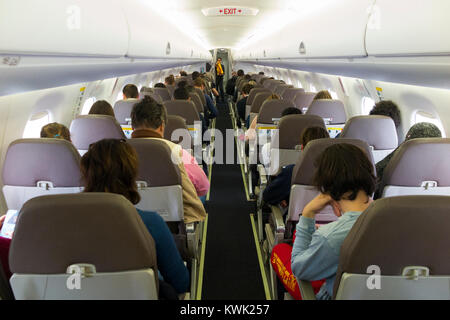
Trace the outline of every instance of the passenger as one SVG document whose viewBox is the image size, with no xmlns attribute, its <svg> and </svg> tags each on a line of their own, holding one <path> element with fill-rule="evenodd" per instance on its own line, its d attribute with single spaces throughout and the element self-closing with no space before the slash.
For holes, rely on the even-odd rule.
<svg viewBox="0 0 450 320">
<path fill-rule="evenodd" d="M 158 83 L 154 85 L 154 88 L 166 88 L 166 85 L 163 83 Z"/>
<path fill-rule="evenodd" d="M 321 90 L 323 91 L 319 91 L 315 96 L 313 100 L 331 99 L 332 99 L 332 97 L 328 90 Z"/>
<path fill-rule="evenodd" d="M 192 101 L 192 100 L 189 93 L 194 92 L 192 86 L 188 86 L 184 87 L 181 87 L 177 88 L 174 92 L 174 99 L 177 100 L 183 100 Z M 206 132 L 208 128 L 207 121 L 206 123 L 205 117 L 198 113 L 200 119 L 202 123 L 202 132 Z"/>
<path fill-rule="evenodd" d="M 255 116 L 250 126 L 245 135 L 245 140 L 253 141 L 256 137 L 256 129 L 258 118 L 258 116 Z M 275 94 L 273 94 L 267 98 L 264 102 L 274 100 L 279 100 L 281 99 L 279 95 Z"/>
<path fill-rule="evenodd" d="M 112 106 L 107 101 L 103 100 L 98 100 L 100 101 L 96 101 L 92 106 L 89 112 L 89 115 L 106 115 L 110 116 L 115 117 L 114 111 Z"/>
<path fill-rule="evenodd" d="M 133 99 L 137 99 L 139 98 L 139 94 L 138 89 L 134 84 L 127 84 L 123 89 L 123 100 Z"/>
<path fill-rule="evenodd" d="M 242 94 L 243 98 L 237 102 L 237 109 L 239 116 L 242 121 L 246 121 L 245 117 L 247 100 L 251 90 L 255 87 L 253 86 L 255 85 L 247 84 L 243 86 L 242 90 Z"/>
<path fill-rule="evenodd" d="M 400 125 L 401 121 L 400 115 L 400 111 L 398 107 L 393 101 L 388 100 L 386 101 L 381 101 L 375 104 L 374 108 L 370 111 L 370 115 L 380 115 L 387 116 L 392 118 L 397 129 Z"/>
<path fill-rule="evenodd" d="M 172 75 L 170 75 L 165 78 L 165 83 L 166 87 L 169 86 L 175 86 L 175 77 Z"/>
<path fill-rule="evenodd" d="M 291 164 L 283 167 L 278 175 L 274 177 L 264 190 L 263 195 L 263 202 L 272 205 L 279 205 L 284 209 L 289 206 L 289 201 L 291 188 L 291 184 L 293 171 L 295 164 Z M 329 138 L 329 134 L 327 130 L 321 127 L 310 127 L 304 129 L 299 140 L 301 146 L 301 150 L 303 150 L 309 142 L 318 139 Z"/>
<path fill-rule="evenodd" d="M 192 80 L 194 81 L 198 78 L 200 77 L 200 73 L 198 71 L 194 71 L 191 76 L 192 76 Z"/>
<path fill-rule="evenodd" d="M 259 75 L 264 75 L 264 72 L 259 72 Z"/>
<path fill-rule="evenodd" d="M 226 88 L 225 90 L 227 95 L 232 96 L 234 96 L 235 89 L 237 78 L 237 73 L 234 71 L 232 71 L 232 77 L 227 81 Z"/>
<path fill-rule="evenodd" d="M 205 118 L 209 119 L 208 120 L 216 118 L 218 115 L 218 111 L 214 105 L 214 103 L 210 96 L 205 93 L 205 81 L 199 77 L 198 78 L 194 80 L 194 87 L 200 89 L 203 93 L 205 97 L 206 101 Z"/>
<path fill-rule="evenodd" d="M 132 138 L 150 138 L 159 139 L 165 142 L 169 146 L 176 157 L 179 155 L 182 160 L 179 164 L 180 175 L 181 174 L 183 194 L 184 216 L 185 223 L 195 222 L 204 220 L 206 216 L 205 210 L 199 197 L 206 195 L 210 187 L 209 181 L 201 167 L 197 163 L 195 159 L 189 153 L 170 141 L 163 139 L 164 130 L 167 120 L 167 114 L 164 106 L 149 97 L 146 97 L 134 106 L 131 113 L 132 125 L 133 129 Z"/>
<path fill-rule="evenodd" d="M 184 80 L 183 80 L 179 82 L 178 83 L 178 88 L 186 88 L 188 86 L 188 82 Z"/>
<path fill-rule="evenodd" d="M 422 122 L 414 125 L 410 128 L 405 138 L 405 142 L 412 139 L 421 138 L 441 138 L 442 134 L 439 128 L 435 125 L 431 123 Z M 382 197 L 381 183 L 384 173 L 385 169 L 396 152 L 401 145 L 391 153 L 382 160 L 376 163 L 377 179 L 377 188 L 374 197 L 375 200 Z"/>
<path fill-rule="evenodd" d="M 292 247 L 288 244 L 279 244 L 272 249 L 271 263 L 280 280 L 292 296 L 296 299 L 302 299 L 296 279 L 313 281 L 317 299 L 331 299 L 339 260 L 339 251 L 344 240 L 356 221 L 372 202 L 371 196 L 375 189 L 376 180 L 372 163 L 362 149 L 352 145 L 343 143 L 328 147 L 318 159 L 313 181 L 320 194 L 305 206 L 296 228 L 295 240 Z M 325 225 L 316 230 L 315 221 L 315 215 L 327 205 L 331 205 L 335 214 L 339 217 L 337 221 Z M 326 284 L 322 285 L 321 279 L 325 279 Z"/>
<path fill-rule="evenodd" d="M 180 77 L 187 77 L 188 75 L 187 76 L 187 72 L 184 71 L 180 71 Z"/>
<path fill-rule="evenodd" d="M 105 139 L 91 145 L 88 151 L 81 159 L 81 171 L 85 186 L 84 192 L 108 192 L 122 195 L 134 205 L 140 202 L 140 196 L 138 192 L 136 182 L 138 171 L 138 157 L 134 149 L 124 141 L 112 139 Z M 137 211 L 154 240 L 156 249 L 158 270 L 164 281 L 168 283 L 180 294 L 187 292 L 189 287 L 189 273 L 183 262 L 172 235 L 167 225 L 160 215 L 154 212 L 144 211 L 137 209 Z M 160 294 L 161 292 L 161 282 L 160 284 Z"/>
<path fill-rule="evenodd" d="M 51 138 L 64 139 L 70 142 L 71 142 L 70 130 L 65 126 L 61 124 L 55 122 L 46 125 L 42 127 L 41 132 L 40 134 L 41 138 Z"/>
</svg>

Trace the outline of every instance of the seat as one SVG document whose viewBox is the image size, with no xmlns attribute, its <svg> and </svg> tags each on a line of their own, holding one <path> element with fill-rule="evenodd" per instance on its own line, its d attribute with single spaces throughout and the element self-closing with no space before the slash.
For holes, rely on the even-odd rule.
<svg viewBox="0 0 450 320">
<path fill-rule="evenodd" d="M 338 134 L 342 132 L 344 126 L 347 119 L 345 108 L 343 102 L 339 100 L 327 99 L 319 99 L 312 102 L 306 113 L 307 114 L 312 114 L 317 115 L 323 118 L 327 126 L 331 138 L 335 138 Z"/>
<path fill-rule="evenodd" d="M 190 134 L 185 120 L 179 116 L 172 115 L 168 115 L 164 133 L 164 138 L 174 143 L 179 144 L 185 149 L 192 149 L 193 147 L 192 142 L 192 138 Z M 182 131 L 176 131 L 180 129 Z"/>
<path fill-rule="evenodd" d="M 165 88 L 164 88 L 154 87 L 156 88 L 152 88 L 155 94 L 159 95 L 160 96 L 162 100 L 161 100 L 162 102 L 172 100 L 169 89 Z"/>
<path fill-rule="evenodd" d="M 450 138 L 421 138 L 406 141 L 399 147 L 385 169 L 381 182 L 380 188 L 383 190 L 382 197 L 388 197 L 404 195 L 450 195 L 450 171 L 448 165 L 448 160 L 450 156 Z"/>
<path fill-rule="evenodd" d="M 194 141 L 194 145 L 198 146 L 202 144 L 202 126 L 199 114 L 194 103 L 192 101 L 180 100 L 173 100 L 164 102 L 168 115 L 175 115 L 179 116 L 185 120 L 192 137 Z"/>
<path fill-rule="evenodd" d="M 313 101 L 316 94 L 311 92 L 307 92 L 301 91 L 297 93 L 293 99 L 293 101 L 297 108 L 301 110 L 305 114 Z"/>
<path fill-rule="evenodd" d="M 294 86 L 286 84 L 280 84 L 275 87 L 274 93 L 280 96 L 280 99 L 285 91 L 285 90 L 289 89 L 294 88 Z"/>
<path fill-rule="evenodd" d="M 198 113 L 200 114 L 204 114 L 204 107 L 200 98 L 196 92 L 193 92 L 189 93 L 191 100 L 194 104 Z"/>
<path fill-rule="evenodd" d="M 166 85 L 167 90 L 168 89 L 171 99 L 169 100 L 172 100 L 174 95 L 174 90 L 175 92 L 176 88 L 174 85 Z"/>
<path fill-rule="evenodd" d="M 84 115 L 78 117 L 73 120 L 70 127 L 71 139 L 74 146 L 80 153 L 82 156 L 89 148 L 90 144 L 94 143 L 103 139 L 126 139 L 123 131 L 116 119 L 110 116 L 102 115 Z"/>
<path fill-rule="evenodd" d="M 194 87 L 195 92 L 196 92 L 201 100 L 202 106 L 205 107 L 206 107 L 206 101 L 205 94 L 201 89 Z"/>
<path fill-rule="evenodd" d="M 272 94 L 271 93 L 267 91 L 268 92 L 262 92 L 257 94 L 254 99 L 251 106 L 250 111 L 250 125 L 253 121 L 254 117 L 255 117 L 258 115 L 263 104 Z"/>
<path fill-rule="evenodd" d="M 14 235 L 10 247 L 9 264 L 13 275 L 10 281 L 15 298 L 19 300 L 102 300 L 143 299 L 156 300 L 158 296 L 158 276 L 155 243 L 133 205 L 121 195 L 109 193 L 81 193 L 73 194 L 44 196 L 32 199 L 25 203 L 18 218 Z"/>
<path fill-rule="evenodd" d="M 450 207 L 450 198 L 446 196 L 404 196 L 376 200 L 356 222 L 343 243 L 341 249 L 338 269 L 334 289 L 334 298 L 348 300 L 352 299 L 365 300 L 450 300 L 450 260 L 447 255 L 449 244 L 448 231 L 450 227 L 450 217 L 448 211 Z M 378 280 L 373 280 L 375 276 L 379 276 Z M 374 275 L 374 271 L 379 273 Z"/>
<path fill-rule="evenodd" d="M 371 146 L 375 164 L 380 161 L 381 161 L 398 147 L 398 140 L 396 128 L 394 122 L 390 117 L 374 115 L 368 116 L 357 116 L 350 119 L 346 124 L 342 132 L 340 137 L 343 138 L 358 139 L 366 141 Z"/>
<path fill-rule="evenodd" d="M 262 93 L 271 93 L 269 89 L 265 88 L 253 88 L 250 92 L 246 102 L 246 111 L 245 118 L 247 118 L 250 114 L 251 107 L 257 94 Z"/>
<path fill-rule="evenodd" d="M 6 155 L 3 168 L 3 192 L 8 210 L 12 210 L 19 211 L 25 202 L 32 198 L 44 195 L 71 193 L 77 193 L 82 191 L 82 180 L 80 170 L 80 155 L 71 143 L 62 139 L 55 139 L 46 138 L 42 139 L 20 139 L 13 142 L 9 146 Z"/>
<path fill-rule="evenodd" d="M 286 89 L 285 89 L 281 96 L 283 100 L 292 101 L 293 103 L 296 96 L 299 92 L 303 93 L 305 92 L 304 89 L 300 88 L 288 88 Z"/>
<path fill-rule="evenodd" d="M 263 87 L 268 89 L 272 91 L 270 88 L 270 86 L 271 86 L 273 82 L 278 83 L 279 83 L 279 80 L 272 79 L 268 79 L 264 81 L 263 86 Z"/>
<path fill-rule="evenodd" d="M 115 103 L 114 108 L 114 112 L 116 120 L 118 121 L 120 125 L 127 125 L 131 124 L 131 113 L 133 106 L 140 100 L 136 99 L 130 99 L 126 100 L 120 100 Z"/>
</svg>

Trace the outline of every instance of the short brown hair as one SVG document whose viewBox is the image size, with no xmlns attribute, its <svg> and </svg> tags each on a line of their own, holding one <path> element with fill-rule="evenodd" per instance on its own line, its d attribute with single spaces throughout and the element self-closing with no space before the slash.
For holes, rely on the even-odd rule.
<svg viewBox="0 0 450 320">
<path fill-rule="evenodd" d="M 170 85 L 174 85 L 175 83 L 175 77 L 172 75 L 170 75 L 166 77 L 165 80 L 166 84 Z"/>
<path fill-rule="evenodd" d="M 96 101 L 92 106 L 89 112 L 90 115 L 102 115 L 115 116 L 114 111 L 112 107 L 107 101 L 103 100 L 98 100 L 100 101 Z"/>
<path fill-rule="evenodd" d="M 364 191 L 368 196 L 372 196 L 376 185 L 376 178 L 374 174 L 374 167 L 365 152 L 355 145 L 344 143 L 340 143 L 328 147 L 316 160 L 316 169 L 313 181 L 314 186 L 323 193 L 329 195 L 336 201 L 340 201 L 347 192 L 352 192 L 345 200 L 355 200 L 357 195 L 360 190 Z"/>
<path fill-rule="evenodd" d="M 145 96 L 144 98 L 133 106 L 131 113 L 131 117 L 132 127 L 135 128 L 142 127 L 154 129 L 158 129 L 162 124 L 167 124 L 167 113 L 165 107 L 149 96 Z"/>
<path fill-rule="evenodd" d="M 242 87 L 242 92 L 243 94 L 247 94 L 247 96 L 250 92 L 254 87 L 254 86 L 248 83 L 246 84 Z"/>
<path fill-rule="evenodd" d="M 324 90 L 320 91 L 315 95 L 314 100 L 328 99 L 332 99 L 332 97 L 328 90 Z"/>
<path fill-rule="evenodd" d="M 51 138 L 64 139 L 70 142 L 71 142 L 71 138 L 69 129 L 65 126 L 59 123 L 53 122 L 55 123 L 50 123 L 42 127 L 41 132 L 40 134 L 41 138 Z"/>
<path fill-rule="evenodd" d="M 196 87 L 200 87 L 205 86 L 205 83 L 203 79 L 199 77 L 197 78 L 193 81 L 194 86 Z"/>
<path fill-rule="evenodd" d="M 81 171 L 85 186 L 84 192 L 106 192 L 120 194 L 127 198 L 131 203 L 136 204 L 140 201 L 140 196 L 137 189 L 136 180 L 138 172 L 138 157 L 136 152 L 133 147 L 128 144 L 123 140 L 111 139 L 103 139 L 91 145 L 87 153 L 85 153 L 81 159 Z"/>
<path fill-rule="evenodd" d="M 136 98 L 136 100 L 139 96 L 138 88 L 133 84 L 127 84 L 123 89 L 123 93 L 128 99 L 132 98 Z"/>
<path fill-rule="evenodd" d="M 325 128 L 319 127 L 309 127 L 304 129 L 301 135 L 300 142 L 305 148 L 308 143 L 309 142 L 313 140 L 325 138 L 329 138 L 329 134 L 327 130 Z"/>
</svg>

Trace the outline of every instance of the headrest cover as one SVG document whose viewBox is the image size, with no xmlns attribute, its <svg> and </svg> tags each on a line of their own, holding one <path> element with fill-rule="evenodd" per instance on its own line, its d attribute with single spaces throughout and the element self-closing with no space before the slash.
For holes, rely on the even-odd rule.
<svg viewBox="0 0 450 320">
<path fill-rule="evenodd" d="M 127 100 L 120 100 L 115 103 L 114 108 L 115 117 L 119 123 L 120 124 L 128 124 L 128 121 L 125 120 L 131 118 L 131 112 L 134 105 L 140 101 L 137 99 L 129 99 Z"/>
<path fill-rule="evenodd" d="M 172 152 L 168 144 L 161 139 L 145 138 L 140 138 L 138 139 L 131 139 L 127 142 L 134 147 L 138 155 L 139 163 L 138 177 L 137 181 L 146 181 L 149 187 L 159 187 L 177 185 L 181 185 L 181 177 L 177 163 L 176 165 L 172 160 Z"/>
<path fill-rule="evenodd" d="M 383 188 L 387 185 L 403 186 L 420 187 L 423 181 L 437 181 L 439 187 L 450 186 L 450 172 L 448 169 L 448 165 L 450 157 L 450 138 L 421 138 L 406 141 L 399 147 L 385 169 L 382 182 Z"/>
<path fill-rule="evenodd" d="M 342 124 L 346 122 L 346 116 L 344 104 L 339 100 L 332 100 L 325 99 L 321 100 L 314 100 L 311 104 L 306 114 L 314 114 L 326 119 L 331 119 L 330 124 Z"/>
<path fill-rule="evenodd" d="M 80 155 L 73 145 L 68 141 L 61 139 L 56 139 L 44 138 L 42 139 L 20 139 L 11 143 L 8 148 L 3 167 L 3 184 L 13 186 L 35 187 L 38 181 L 49 181 L 53 183 L 54 187 L 82 187 L 80 168 Z"/>
<path fill-rule="evenodd" d="M 282 95 L 283 100 L 286 100 L 294 102 L 295 97 L 301 92 L 302 93 L 306 92 L 301 88 L 289 88 L 285 90 Z"/>
<path fill-rule="evenodd" d="M 84 115 L 78 117 L 72 121 L 70 128 L 72 142 L 78 150 L 87 150 L 90 144 L 94 143 L 103 139 L 125 139 L 125 136 L 118 122 L 113 117 L 105 115 Z"/>
<path fill-rule="evenodd" d="M 259 123 L 268 124 L 272 124 L 274 123 L 273 119 L 276 118 L 281 118 L 282 112 L 286 109 L 290 107 L 295 107 L 295 105 L 291 102 L 283 100 L 271 100 L 263 103 L 259 113 L 257 122 Z"/>
<path fill-rule="evenodd" d="M 173 100 L 169 101 L 164 101 L 164 105 L 166 108 L 168 115 L 177 115 L 185 119 L 187 125 L 194 125 L 194 121 L 200 121 L 199 114 L 193 102 L 185 100 Z"/>
<path fill-rule="evenodd" d="M 430 275 L 450 275 L 450 262 L 448 258 L 450 219 L 449 211 L 450 205 L 450 197 L 442 196 L 403 196 L 379 199 L 371 204 L 367 210 L 360 216 L 343 242 L 340 252 L 339 265 L 334 290 L 335 296 L 343 273 L 367 274 L 367 268 L 372 265 L 380 267 L 381 275 L 392 276 L 401 276 L 404 267 L 411 266 L 424 266 L 430 268 Z"/>
<path fill-rule="evenodd" d="M 287 90 L 289 88 L 293 88 L 293 86 L 288 84 L 280 84 L 275 87 L 274 93 L 280 96 L 281 97 L 285 90 Z"/>
<path fill-rule="evenodd" d="M 341 134 L 340 138 L 348 138 L 364 140 L 365 141 L 376 150 L 388 150 L 397 148 L 398 144 L 398 140 L 396 128 L 394 122 L 390 117 L 374 115 L 367 116 L 357 116 L 350 119 L 346 124 Z"/>
<path fill-rule="evenodd" d="M 251 113 L 259 113 L 260 110 L 262 105 L 272 94 L 269 92 L 260 92 L 262 93 L 258 93 L 255 97 L 252 104 L 251 105 Z"/>
<path fill-rule="evenodd" d="M 361 140 L 353 139 L 335 139 L 330 138 L 326 139 L 319 139 L 310 141 L 302 152 L 293 170 L 292 184 L 303 185 L 312 185 L 312 181 L 315 173 L 315 161 L 327 147 L 337 144 L 345 143 L 354 145 L 365 151 L 365 152 L 372 164 L 374 163 L 372 153 L 367 143 Z M 376 174 L 375 165 L 374 167 L 374 175 Z"/>
<path fill-rule="evenodd" d="M 296 146 L 300 144 L 301 135 L 306 128 L 313 127 L 323 127 L 326 131 L 326 127 L 322 118 L 318 116 L 312 115 L 306 115 L 295 114 L 282 117 L 280 122 L 278 126 L 279 132 L 279 149 L 290 149 L 294 150 Z"/>
<path fill-rule="evenodd" d="M 163 102 L 164 101 L 171 100 L 171 97 L 169 89 L 165 88 L 153 88 L 154 92 L 160 96 Z"/>
<path fill-rule="evenodd" d="M 58 274 L 65 273 L 68 266 L 77 263 L 87 263 L 95 265 L 97 272 L 114 272 L 152 268 L 156 268 L 156 252 L 154 242 L 133 205 L 121 195 L 106 193 L 79 193 L 36 197 L 26 202 L 22 208 L 18 218 L 10 249 L 9 262 L 12 273 L 33 274 Z"/>
<path fill-rule="evenodd" d="M 188 140 L 188 142 L 182 144 L 185 145 L 192 146 L 192 138 L 190 134 L 186 125 L 186 121 L 182 118 L 178 116 L 170 115 L 168 115 L 167 123 L 165 127 L 164 138 L 177 144 L 182 142 L 182 138 L 177 136 L 173 136 L 174 131 L 178 129 L 180 129 L 185 130 L 184 135 Z"/>
<path fill-rule="evenodd" d="M 247 105 L 252 105 L 253 102 L 255 98 L 258 93 L 262 93 L 265 92 L 270 93 L 270 90 L 266 88 L 253 88 L 250 92 L 248 97 L 247 100 Z"/>
<path fill-rule="evenodd" d="M 303 92 L 305 91 L 297 93 L 293 100 L 298 109 L 308 108 L 311 104 L 316 94 L 315 93 L 307 92 Z"/>
</svg>

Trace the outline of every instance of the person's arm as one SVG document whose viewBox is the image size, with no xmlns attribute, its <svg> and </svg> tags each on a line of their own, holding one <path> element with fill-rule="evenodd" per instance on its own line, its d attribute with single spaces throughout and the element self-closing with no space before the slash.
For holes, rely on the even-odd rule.
<svg viewBox="0 0 450 320">
<path fill-rule="evenodd" d="M 283 168 L 279 175 L 274 178 L 265 189 L 263 193 L 263 202 L 273 205 L 277 205 L 284 200 L 288 200 L 290 194 L 293 165 L 291 165 Z"/>
<path fill-rule="evenodd" d="M 209 180 L 202 168 L 198 164 L 194 157 L 190 153 L 183 149 L 183 163 L 186 171 L 190 179 L 194 186 L 199 197 L 206 195 L 208 193 L 210 186 Z"/>
<path fill-rule="evenodd" d="M 189 272 L 184 263 L 177 248 L 172 235 L 165 221 L 155 212 L 145 212 L 138 210 L 138 212 L 147 228 L 154 240 L 156 249 L 158 269 L 166 282 L 173 286 L 178 294 L 184 293 L 189 290 L 190 280 Z"/>
<path fill-rule="evenodd" d="M 216 109 L 212 100 L 208 95 L 205 95 L 206 103 L 207 103 L 207 107 L 211 113 L 212 114 L 212 118 L 216 118 L 218 115 L 218 110 Z"/>
</svg>

